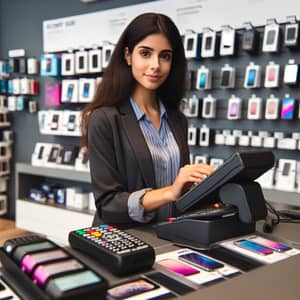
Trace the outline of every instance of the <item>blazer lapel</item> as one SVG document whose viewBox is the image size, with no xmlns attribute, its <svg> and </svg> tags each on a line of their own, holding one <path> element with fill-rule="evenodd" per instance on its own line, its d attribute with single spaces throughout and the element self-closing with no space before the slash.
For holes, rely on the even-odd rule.
<svg viewBox="0 0 300 300">
<path fill-rule="evenodd" d="M 135 115 L 133 110 L 129 101 L 126 101 L 120 105 L 121 119 L 123 123 L 123 127 L 128 137 L 129 142 L 131 143 L 132 149 L 138 162 L 141 173 L 145 182 L 146 186 L 151 188 L 155 188 L 156 184 L 155 183 L 155 175 L 152 160 L 151 154 L 148 147 Z"/>
</svg>

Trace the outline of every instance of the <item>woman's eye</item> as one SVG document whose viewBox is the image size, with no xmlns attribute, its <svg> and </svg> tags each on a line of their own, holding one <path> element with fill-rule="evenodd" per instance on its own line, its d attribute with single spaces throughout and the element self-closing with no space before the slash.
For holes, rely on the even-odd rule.
<svg viewBox="0 0 300 300">
<path fill-rule="evenodd" d="M 149 51 L 142 51 L 140 52 L 141 56 L 145 57 L 149 57 L 150 55 Z"/>
<path fill-rule="evenodd" d="M 166 60 L 164 61 L 168 61 L 171 60 L 172 56 L 170 53 L 164 53 L 160 55 L 161 59 Z"/>
</svg>

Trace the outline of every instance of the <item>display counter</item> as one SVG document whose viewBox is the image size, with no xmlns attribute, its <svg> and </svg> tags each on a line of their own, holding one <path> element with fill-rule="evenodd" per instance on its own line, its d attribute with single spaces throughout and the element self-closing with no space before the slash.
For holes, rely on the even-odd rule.
<svg viewBox="0 0 300 300">
<path fill-rule="evenodd" d="M 201 287 L 197 290 L 180 297 L 180 299 L 222 299 L 226 300 L 243 299 L 243 300 L 264 299 L 280 300 L 285 299 L 293 300 L 299 299 L 300 291 L 299 277 L 300 271 L 300 255 L 297 255 L 273 264 L 263 266 L 241 275 L 209 286 Z M 153 246 L 157 255 L 178 249 L 179 247 L 168 241 L 162 240 L 157 238 L 152 227 L 142 227 L 144 228 L 132 229 L 127 231 L 147 242 Z M 288 242 L 292 247 L 300 248 L 300 237 L 299 230 L 300 228 L 298 224 L 283 224 L 277 226 L 271 236 L 279 237 Z M 82 253 L 68 247 L 65 247 L 73 254 L 100 273 L 108 280 L 109 284 L 114 284 L 134 276 L 126 277 L 115 277 L 100 265 L 93 259 Z M 8 274 L 5 270 L 1 269 L 3 276 L 16 290 L 24 300 L 34 300 L 30 294 L 30 291 L 20 287 L 18 282 Z M 258 230 L 262 225 L 258 223 Z"/>
</svg>

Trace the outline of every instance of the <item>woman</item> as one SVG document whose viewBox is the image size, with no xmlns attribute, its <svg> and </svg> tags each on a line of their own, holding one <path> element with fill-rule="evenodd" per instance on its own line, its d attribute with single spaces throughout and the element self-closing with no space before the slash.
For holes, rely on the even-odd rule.
<svg viewBox="0 0 300 300">
<path fill-rule="evenodd" d="M 205 164 L 188 165 L 189 153 L 187 142 L 187 121 L 178 108 L 184 94 L 186 63 L 181 37 L 174 23 L 165 15 L 153 13 L 146 13 L 135 18 L 127 27 L 119 39 L 93 101 L 84 109 L 82 128 L 84 144 L 88 146 L 92 182 L 94 189 L 97 211 L 94 221 L 95 226 L 103 223 L 114 224 L 148 223 L 152 220 L 163 220 L 176 214 L 174 203 L 187 188 L 199 182 L 214 170 Z"/>
</svg>

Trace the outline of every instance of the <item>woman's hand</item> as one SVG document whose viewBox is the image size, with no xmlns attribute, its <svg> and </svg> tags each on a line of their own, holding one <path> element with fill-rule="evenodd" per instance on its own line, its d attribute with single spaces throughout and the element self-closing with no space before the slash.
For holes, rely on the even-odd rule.
<svg viewBox="0 0 300 300">
<path fill-rule="evenodd" d="M 202 180 L 212 173 L 215 169 L 212 167 L 206 164 L 200 163 L 202 164 L 197 164 L 185 165 L 184 167 L 180 168 L 179 172 L 174 182 L 170 188 L 169 192 L 171 193 L 170 196 L 173 200 L 174 201 L 178 199 L 181 195 L 184 192 L 189 189 L 192 185 L 200 183 Z"/>
</svg>

